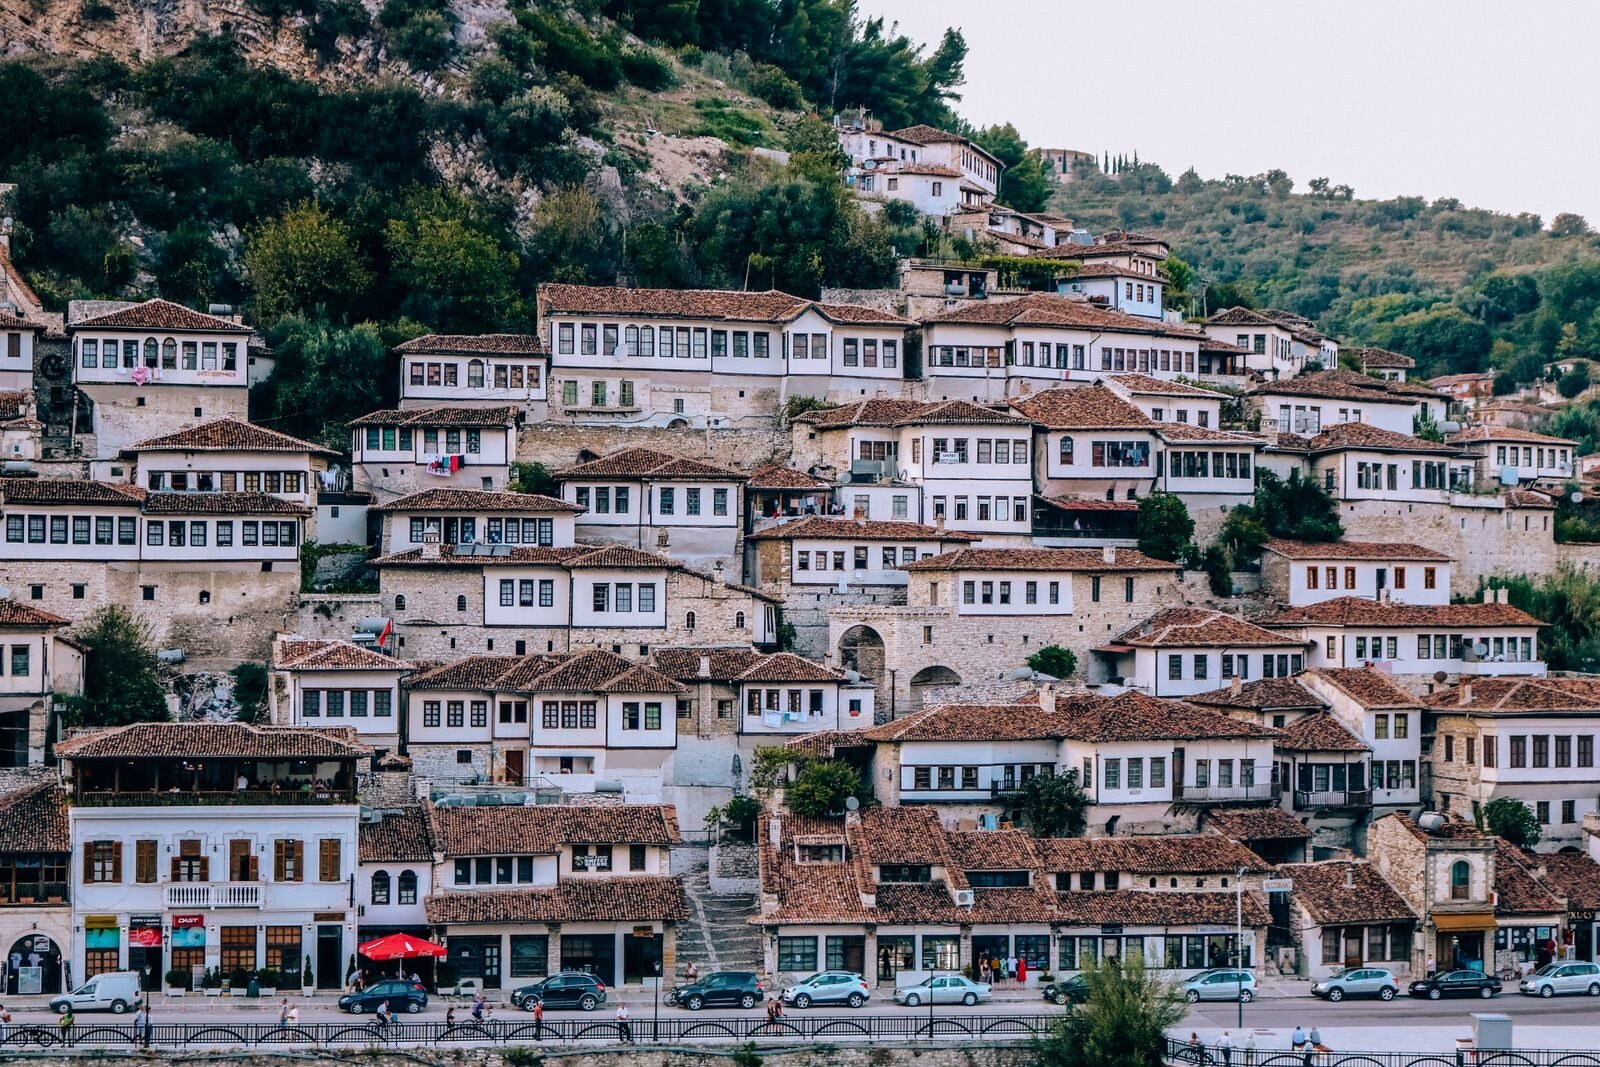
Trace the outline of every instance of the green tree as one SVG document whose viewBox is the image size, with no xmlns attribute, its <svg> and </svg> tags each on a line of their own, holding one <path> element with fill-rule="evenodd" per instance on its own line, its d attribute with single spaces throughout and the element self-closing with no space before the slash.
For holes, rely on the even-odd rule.
<svg viewBox="0 0 1600 1067">
<path fill-rule="evenodd" d="M 268 672 L 263 664 L 252 662 L 243 662 L 230 669 L 229 674 L 233 681 L 234 698 L 240 709 L 239 716 L 241 721 L 249 723 L 264 722 L 266 717 L 268 690 Z"/>
<path fill-rule="evenodd" d="M 804 763 L 785 792 L 785 803 L 789 810 L 796 815 L 820 817 L 841 814 L 845 809 L 845 800 L 853 796 L 860 800 L 865 792 L 860 774 L 854 767 L 841 761 L 815 760 Z"/>
<path fill-rule="evenodd" d="M 165 687 L 155 652 L 154 641 L 149 624 L 122 605 L 109 605 L 90 614 L 74 634 L 86 649 L 83 696 L 68 700 L 68 716 L 76 726 L 103 727 L 168 720 L 169 716 Z"/>
<path fill-rule="evenodd" d="M 1030 833 L 1039 838 L 1080 837 L 1087 826 L 1088 799 L 1079 785 L 1077 769 L 1071 769 L 1057 774 L 1039 774 L 1029 779 L 1022 789 L 1021 805 L 1024 821 Z"/>
<path fill-rule="evenodd" d="M 1558 213 L 1550 222 L 1550 234 L 1554 237 L 1565 237 L 1586 236 L 1591 231 L 1584 217 L 1575 213 Z"/>
<path fill-rule="evenodd" d="M 254 290 L 256 319 L 267 325 L 286 316 L 321 311 L 335 318 L 346 317 L 371 286 L 374 278 L 354 240 L 349 226 L 336 218 L 317 201 L 303 202 L 255 230 L 249 237 L 244 260 Z"/>
<path fill-rule="evenodd" d="M 391 277 L 403 287 L 402 311 L 445 332 L 479 333 L 521 325 L 527 316 L 514 281 L 520 259 L 503 244 L 500 236 L 468 201 L 438 190 L 416 191 L 402 207 L 401 217 L 390 219 L 385 230 L 385 246 L 391 261 Z"/>
<path fill-rule="evenodd" d="M 1042 211 L 1047 207 L 1052 189 L 1050 181 L 1040 165 L 1038 154 L 1030 150 L 1027 142 L 1010 122 L 977 130 L 973 140 L 996 157 L 1005 167 L 1001 180 L 999 202 L 1023 212 Z"/>
<path fill-rule="evenodd" d="M 1176 561 L 1181 559 L 1193 539 L 1195 525 L 1181 497 L 1168 492 L 1154 491 L 1139 501 L 1136 527 L 1138 551 L 1146 555 L 1160 560 Z"/>
<path fill-rule="evenodd" d="M 1557 385 L 1557 390 L 1563 398 L 1574 399 L 1590 387 L 1590 374 L 1588 364 L 1584 363 L 1577 363 L 1559 379 Z"/>
<path fill-rule="evenodd" d="M 283 320 L 269 334 L 277 362 L 273 376 L 251 390 L 251 420 L 340 449 L 348 448 L 347 421 L 390 403 L 395 370 L 379 328 L 367 322 L 349 328 L 299 316 Z"/>
<path fill-rule="evenodd" d="M 1228 550 L 1235 565 L 1255 559 L 1265 541 L 1276 538 L 1316 542 L 1337 541 L 1343 534 L 1336 503 L 1323 489 L 1310 479 L 1294 471 L 1286 481 L 1268 469 L 1257 468 L 1255 502 L 1233 508 L 1224 523 L 1217 539 Z"/>
<path fill-rule="evenodd" d="M 516 462 L 511 465 L 510 484 L 513 491 L 559 497 L 560 486 L 549 469 L 541 462 Z"/>
<path fill-rule="evenodd" d="M 1436 420 L 1426 406 L 1421 406 L 1413 416 L 1413 436 L 1423 440 L 1439 443 L 1444 443 L 1444 435 Z"/>
<path fill-rule="evenodd" d="M 1053 1032 L 1038 1044 L 1038 1067 L 1162 1067 L 1166 1062 L 1166 1033 L 1184 1019 L 1187 1010 L 1176 992 L 1156 971 L 1147 969 L 1143 955 L 1130 953 L 1113 960 L 1091 962 L 1082 970 L 1087 985 L 1085 1002 L 1060 1020 Z"/>
<path fill-rule="evenodd" d="M 543 276 L 554 281 L 585 283 L 597 281 L 605 276 L 612 254 L 611 227 L 599 200 L 584 188 L 572 187 L 548 195 L 539 202 L 534 211 L 530 248 Z"/>
<path fill-rule="evenodd" d="M 1514 797 L 1502 796 L 1489 801 L 1481 810 L 1483 826 L 1488 832 L 1503 838 L 1519 847 L 1532 848 L 1541 840 L 1542 830 L 1535 812 L 1529 805 Z"/>
<path fill-rule="evenodd" d="M 1049 645 L 1039 649 L 1030 656 L 1027 662 L 1029 667 L 1035 671 L 1057 679 L 1068 679 L 1075 673 L 1077 666 L 1077 655 L 1071 650 L 1059 645 Z"/>
</svg>

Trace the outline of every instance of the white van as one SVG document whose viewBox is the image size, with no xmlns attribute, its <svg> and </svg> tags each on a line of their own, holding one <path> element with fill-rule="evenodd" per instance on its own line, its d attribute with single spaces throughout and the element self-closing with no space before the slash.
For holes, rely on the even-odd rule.
<svg viewBox="0 0 1600 1067">
<path fill-rule="evenodd" d="M 131 971 L 102 973 L 89 980 L 73 992 L 53 998 L 50 1002 L 50 1009 L 62 1015 L 70 1008 L 74 1013 L 79 1011 L 108 1010 L 116 1014 L 121 1014 L 133 1008 L 141 997 L 139 973 Z"/>
</svg>

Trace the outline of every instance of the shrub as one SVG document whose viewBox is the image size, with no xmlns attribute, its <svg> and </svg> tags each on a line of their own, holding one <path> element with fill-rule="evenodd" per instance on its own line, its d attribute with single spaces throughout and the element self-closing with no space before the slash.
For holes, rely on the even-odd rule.
<svg viewBox="0 0 1600 1067">
<path fill-rule="evenodd" d="M 1059 679 L 1067 679 L 1075 673 L 1078 659 L 1073 651 L 1058 645 L 1050 645 L 1040 649 L 1028 658 L 1028 666 L 1035 671 Z"/>
<path fill-rule="evenodd" d="M 653 91 L 663 90 L 674 84 L 676 80 L 670 66 L 652 51 L 638 48 L 624 48 L 620 55 L 621 70 L 627 81 L 641 88 Z"/>
<path fill-rule="evenodd" d="M 805 100 L 801 86 L 776 66 L 762 63 L 754 65 L 744 79 L 744 84 L 750 93 L 776 108 L 787 110 L 798 110 L 805 106 Z"/>
</svg>

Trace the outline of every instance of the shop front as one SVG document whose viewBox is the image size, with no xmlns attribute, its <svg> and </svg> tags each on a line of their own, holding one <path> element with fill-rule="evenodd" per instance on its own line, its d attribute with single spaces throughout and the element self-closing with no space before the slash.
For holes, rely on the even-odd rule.
<svg viewBox="0 0 1600 1067">
<path fill-rule="evenodd" d="M 1600 955 L 1600 944 L 1597 944 L 1597 914 L 1595 909 L 1568 908 L 1566 943 L 1572 950 L 1571 958 L 1579 960 L 1594 962 Z"/>
<path fill-rule="evenodd" d="M 1437 970 L 1467 969 L 1486 971 L 1486 951 L 1494 945 L 1498 923 L 1492 913 L 1461 913 L 1457 914 L 1434 914 L 1431 920 L 1436 932 L 1432 959 Z"/>
<path fill-rule="evenodd" d="M 128 969 L 140 974 L 140 988 L 147 992 L 160 992 L 164 980 L 162 916 L 158 915 L 130 915 L 128 927 Z"/>
<path fill-rule="evenodd" d="M 37 933 L 28 933 L 12 942 L 6 958 L 5 993 L 9 995 L 51 994 L 65 991 L 64 976 L 63 946 L 48 935 Z"/>
<path fill-rule="evenodd" d="M 203 914 L 175 914 L 171 916 L 170 957 L 169 970 L 183 976 L 182 982 L 192 989 L 200 989 L 206 966 L 206 939 L 205 918 Z"/>
</svg>

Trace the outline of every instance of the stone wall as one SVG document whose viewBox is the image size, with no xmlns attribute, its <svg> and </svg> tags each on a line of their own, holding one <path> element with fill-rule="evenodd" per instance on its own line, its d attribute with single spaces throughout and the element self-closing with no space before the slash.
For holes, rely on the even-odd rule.
<svg viewBox="0 0 1600 1067">
<path fill-rule="evenodd" d="M 1339 506 L 1347 540 L 1419 544 L 1449 554 L 1455 561 L 1451 593 L 1468 596 L 1475 592 L 1481 579 L 1492 576 L 1524 573 L 1537 576 L 1553 573 L 1561 558 L 1588 559 L 1600 566 L 1600 546 L 1590 546 L 1588 551 L 1560 551 L 1553 540 L 1554 511 L 1542 509 L 1504 508 L 1496 497 L 1483 497 L 1469 506 L 1381 501 L 1352 501 Z"/>
<path fill-rule="evenodd" d="M 158 648 L 183 648 L 189 661 L 233 662 L 266 659 L 274 631 L 293 625 L 300 578 L 298 561 L 276 561 L 268 573 L 255 563 L 214 563 L 207 569 L 179 569 L 172 563 L 61 561 L 0 561 L 0 584 L 11 589 L 13 598 L 78 622 L 108 603 L 126 606 L 149 623 Z M 154 586 L 154 599 L 144 600 L 144 586 Z M 42 598 L 33 599 L 31 586 L 42 586 Z M 83 597 L 73 596 L 73 585 L 83 586 Z"/>
<path fill-rule="evenodd" d="M 92 431 L 95 435 L 94 458 L 110 460 L 118 458 L 121 452 L 133 444 L 223 418 L 248 419 L 248 391 L 243 387 L 164 387 L 157 385 L 145 387 L 115 384 L 87 384 L 80 387 L 81 393 L 93 402 L 93 416 L 90 420 L 81 406 L 75 413 L 76 430 L 79 435 Z"/>
<path fill-rule="evenodd" d="M 554 471 L 624 448 L 651 448 L 681 457 L 747 471 L 769 463 L 787 464 L 790 458 L 789 431 L 770 428 L 740 428 L 697 430 L 670 430 L 665 428 L 556 425 L 547 423 L 523 426 L 518 433 L 517 460 L 540 463 Z"/>
<path fill-rule="evenodd" d="M 752 845 L 740 845 L 725 843 L 718 843 L 711 846 L 708 875 L 710 888 L 717 894 L 755 894 L 759 887 L 759 878 L 757 848 Z"/>
</svg>

